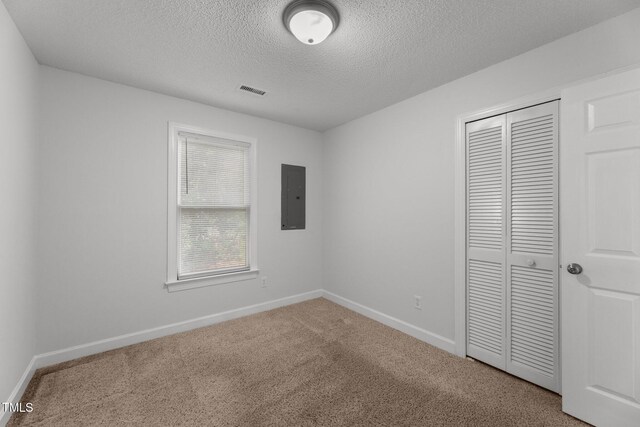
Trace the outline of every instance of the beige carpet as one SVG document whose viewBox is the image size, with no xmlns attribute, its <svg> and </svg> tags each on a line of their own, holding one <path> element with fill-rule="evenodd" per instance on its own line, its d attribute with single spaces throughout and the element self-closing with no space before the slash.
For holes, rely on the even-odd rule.
<svg viewBox="0 0 640 427">
<path fill-rule="evenodd" d="M 317 299 L 287 307 L 41 369 L 36 373 L 22 400 L 33 402 L 34 412 L 24 415 L 15 414 L 8 425 L 118 425 L 131 424 L 159 426 L 174 425 L 249 426 L 352 425 L 381 426 L 422 425 L 516 426 L 531 425 L 562 426 L 582 424 L 562 413 L 559 396 L 480 363 L 456 357 L 323 299 Z"/>
</svg>

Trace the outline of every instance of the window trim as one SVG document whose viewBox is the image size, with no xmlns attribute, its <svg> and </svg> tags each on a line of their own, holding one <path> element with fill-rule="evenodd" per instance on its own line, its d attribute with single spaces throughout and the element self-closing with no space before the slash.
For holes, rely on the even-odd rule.
<svg viewBox="0 0 640 427">
<path fill-rule="evenodd" d="M 250 137 L 205 129 L 173 122 L 168 122 L 168 161 L 167 200 L 167 273 L 165 285 L 169 292 L 215 285 L 253 279 L 258 276 L 257 245 L 257 214 L 258 210 L 257 183 L 257 164 L 256 160 L 257 144 L 257 139 Z M 178 171 L 178 153 L 179 133 L 188 133 L 206 137 L 221 138 L 249 144 L 250 198 L 248 243 L 249 269 L 232 272 L 225 272 L 198 277 L 178 279 L 178 232 L 179 228 L 178 201 L 179 178 Z"/>
</svg>

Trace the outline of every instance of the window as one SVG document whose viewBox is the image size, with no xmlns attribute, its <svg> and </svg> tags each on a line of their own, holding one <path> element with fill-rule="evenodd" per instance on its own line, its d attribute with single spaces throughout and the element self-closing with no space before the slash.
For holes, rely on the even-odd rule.
<svg viewBox="0 0 640 427">
<path fill-rule="evenodd" d="M 256 224 L 254 164 L 255 140 L 248 138 L 217 133 L 171 124 L 169 131 L 169 248 L 167 285 L 170 291 L 253 278 L 257 276 L 256 257 Z"/>
</svg>

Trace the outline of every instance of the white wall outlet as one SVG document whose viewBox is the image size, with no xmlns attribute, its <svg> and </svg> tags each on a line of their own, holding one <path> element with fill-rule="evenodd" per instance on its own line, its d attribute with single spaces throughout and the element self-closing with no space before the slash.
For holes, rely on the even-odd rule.
<svg viewBox="0 0 640 427">
<path fill-rule="evenodd" d="M 422 310 L 422 297 L 418 295 L 414 295 L 414 308 L 418 310 Z"/>
<path fill-rule="evenodd" d="M 261 287 L 266 288 L 267 286 L 267 277 L 261 277 Z"/>
</svg>

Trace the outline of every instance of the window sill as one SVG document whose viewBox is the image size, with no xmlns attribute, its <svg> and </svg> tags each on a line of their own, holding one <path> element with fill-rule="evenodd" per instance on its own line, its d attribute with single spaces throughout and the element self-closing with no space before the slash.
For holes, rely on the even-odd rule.
<svg viewBox="0 0 640 427">
<path fill-rule="evenodd" d="M 218 285 L 228 283 L 249 280 L 257 278 L 259 274 L 259 270 L 255 270 L 243 271 L 212 276 L 172 281 L 164 283 L 168 292 L 174 292 L 198 288 Z"/>
</svg>

